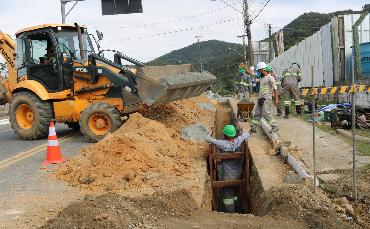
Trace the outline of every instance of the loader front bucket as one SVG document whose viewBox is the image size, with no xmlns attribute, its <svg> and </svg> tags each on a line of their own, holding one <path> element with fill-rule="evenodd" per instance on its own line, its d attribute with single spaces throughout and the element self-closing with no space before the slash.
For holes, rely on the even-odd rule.
<svg viewBox="0 0 370 229">
<path fill-rule="evenodd" d="M 210 73 L 205 71 L 200 73 L 198 72 L 192 72 L 192 65 L 188 64 L 183 65 L 150 66 L 140 68 L 137 75 L 137 87 L 139 96 L 143 103 L 149 106 L 185 99 L 201 95 L 210 85 L 216 78 L 215 76 Z"/>
</svg>

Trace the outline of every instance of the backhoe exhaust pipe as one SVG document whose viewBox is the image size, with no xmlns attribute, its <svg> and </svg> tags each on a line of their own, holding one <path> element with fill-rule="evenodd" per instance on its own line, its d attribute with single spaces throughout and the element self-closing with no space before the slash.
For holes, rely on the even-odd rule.
<svg viewBox="0 0 370 229">
<path fill-rule="evenodd" d="M 79 43 L 80 55 L 81 59 L 84 59 L 84 53 L 83 49 L 82 34 L 81 27 L 76 23 L 73 24 L 77 27 L 78 33 L 78 39 Z"/>
</svg>

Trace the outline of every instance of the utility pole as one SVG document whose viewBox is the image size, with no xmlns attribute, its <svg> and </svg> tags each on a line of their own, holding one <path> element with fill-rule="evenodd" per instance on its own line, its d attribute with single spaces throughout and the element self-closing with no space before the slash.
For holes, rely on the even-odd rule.
<svg viewBox="0 0 370 229">
<path fill-rule="evenodd" d="M 62 20 L 62 24 L 65 24 L 66 17 L 68 16 L 71 11 L 72 11 L 79 1 L 86 1 L 84 0 L 60 0 L 61 4 L 61 12 Z M 72 6 L 68 11 L 66 14 L 66 4 L 69 2 L 75 2 Z"/>
<path fill-rule="evenodd" d="M 203 71 L 203 67 L 202 58 L 200 46 L 200 38 L 203 36 L 198 36 L 200 35 L 194 37 L 197 39 L 199 54 L 200 65 L 200 69 L 201 73 Z"/>
<path fill-rule="evenodd" d="M 247 58 L 249 61 L 248 65 L 254 65 L 254 60 L 252 43 L 251 26 L 252 23 L 250 18 L 249 11 L 249 5 L 248 0 L 243 0 L 243 3 L 244 7 L 243 11 L 240 10 L 231 5 L 226 1 L 222 0 L 219 1 L 223 2 L 226 5 L 232 8 L 237 12 L 242 14 L 243 15 L 244 23 L 244 32 L 246 35 L 248 39 L 248 48 L 246 54 L 247 52 Z M 217 1 L 215 0 L 210 0 L 213 1 Z"/>
<path fill-rule="evenodd" d="M 248 0 L 244 0 L 244 27 L 248 40 L 248 55 L 249 65 L 254 65 L 253 47 L 252 44 L 251 25 L 251 24 L 249 12 L 249 7 Z"/>
<path fill-rule="evenodd" d="M 269 40 L 269 62 L 271 62 L 272 58 L 272 51 L 273 53 L 272 47 L 273 49 L 272 40 L 272 28 L 271 24 L 268 24 L 268 28 Z"/>
<path fill-rule="evenodd" d="M 245 38 L 247 35 L 243 34 L 245 35 L 236 36 L 239 38 L 242 38 L 243 42 L 243 48 L 244 54 L 243 52 L 244 56 L 244 64 L 247 64 L 247 51 L 246 47 Z"/>
</svg>

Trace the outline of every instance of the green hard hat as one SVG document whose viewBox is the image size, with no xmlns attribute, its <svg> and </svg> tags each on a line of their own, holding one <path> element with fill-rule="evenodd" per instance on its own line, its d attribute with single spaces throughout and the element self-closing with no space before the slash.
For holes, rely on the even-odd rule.
<svg viewBox="0 0 370 229">
<path fill-rule="evenodd" d="M 267 72 L 271 72 L 272 71 L 272 67 L 268 65 L 263 69 Z"/>
<path fill-rule="evenodd" d="M 236 135 L 236 130 L 234 125 L 225 125 L 224 129 L 223 130 L 224 135 L 228 136 L 229 137 L 235 137 Z"/>
<path fill-rule="evenodd" d="M 239 72 L 245 72 L 245 69 L 243 67 L 239 67 Z"/>
</svg>

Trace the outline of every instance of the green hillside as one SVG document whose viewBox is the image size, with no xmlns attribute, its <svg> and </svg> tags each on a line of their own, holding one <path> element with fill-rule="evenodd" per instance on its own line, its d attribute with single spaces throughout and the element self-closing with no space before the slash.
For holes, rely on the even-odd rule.
<svg viewBox="0 0 370 229">
<path fill-rule="evenodd" d="M 200 68 L 199 54 L 202 53 L 202 57 L 204 69 L 212 73 L 218 78 L 212 90 L 217 91 L 221 88 L 220 93 L 224 94 L 233 91 L 233 80 L 237 72 L 238 63 L 243 62 L 243 57 L 236 53 L 235 51 L 241 54 L 243 53 L 241 44 L 237 44 L 214 40 L 211 40 L 198 43 L 196 43 L 178 50 L 173 51 L 154 60 L 147 63 L 150 65 L 158 65 L 173 64 L 192 63 L 198 71 Z M 284 27 L 284 36 L 285 50 L 286 50 L 295 45 L 304 39 L 312 35 L 318 31 L 320 27 L 330 22 L 332 18 L 338 15 L 353 13 L 360 13 L 352 10 L 347 10 L 326 14 L 316 13 L 312 12 L 303 14 Z"/>
<path fill-rule="evenodd" d="M 238 44 L 214 40 L 211 40 L 198 43 L 195 43 L 187 47 L 177 50 L 175 50 L 148 63 L 150 65 L 180 64 L 185 63 L 192 63 L 196 70 L 200 70 L 200 52 L 202 55 L 203 69 L 212 73 L 218 78 L 216 83 L 214 85 L 213 89 L 217 91 L 221 89 L 220 93 L 227 93 L 233 90 L 233 80 L 237 72 L 237 68 L 239 63 L 243 62 L 243 57 L 241 56 L 243 52 L 242 45 Z"/>
<path fill-rule="evenodd" d="M 318 31 L 324 25 L 330 22 L 333 17 L 340 15 L 350 14 L 361 13 L 361 12 L 350 10 L 346 10 L 344 11 L 337 11 L 333 13 L 324 14 L 322 13 L 318 13 L 312 12 L 303 14 L 291 22 L 283 28 L 284 32 L 284 42 L 285 50 L 287 50 L 291 47 L 297 44 L 304 39 L 312 35 Z"/>
</svg>

